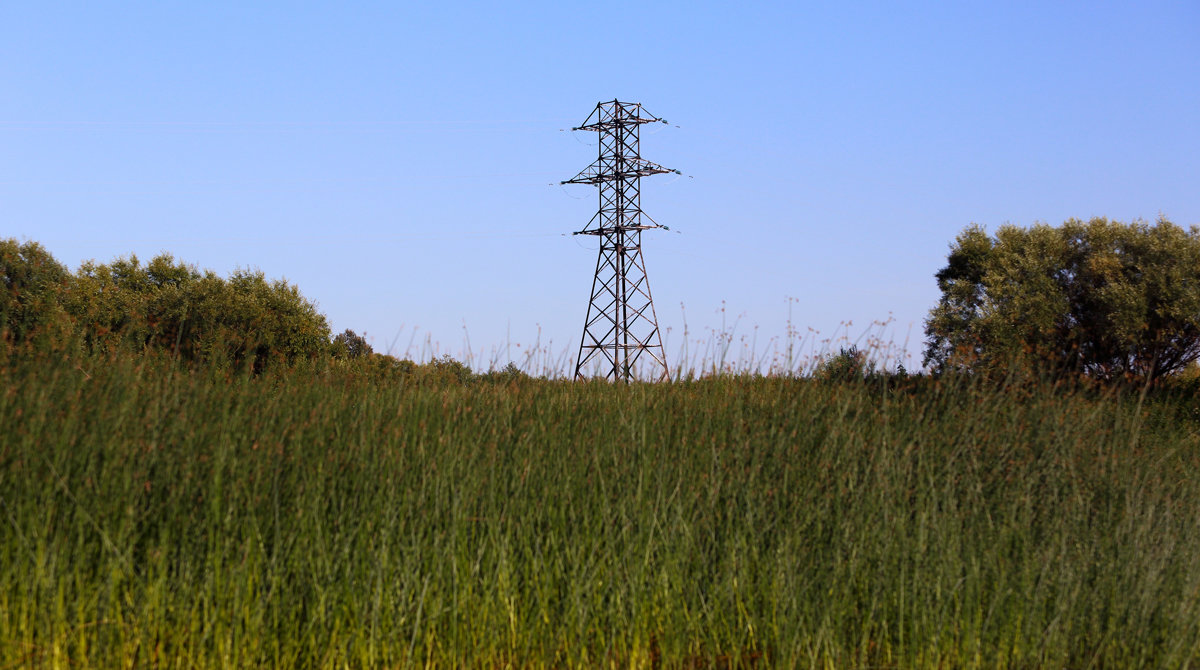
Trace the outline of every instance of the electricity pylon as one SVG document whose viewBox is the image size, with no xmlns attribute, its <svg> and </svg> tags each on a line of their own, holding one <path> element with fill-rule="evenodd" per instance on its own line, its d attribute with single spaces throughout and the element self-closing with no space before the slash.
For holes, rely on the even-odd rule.
<svg viewBox="0 0 1200 670">
<path fill-rule="evenodd" d="M 658 327 L 641 248 L 641 231 L 662 227 L 640 210 L 640 177 L 676 171 L 642 159 L 639 154 L 639 133 L 641 125 L 665 121 L 646 113 L 641 104 L 614 101 L 599 103 L 581 126 L 571 129 L 593 131 L 599 135 L 598 158 L 594 163 L 564 184 L 590 184 L 599 187 L 599 209 L 586 228 L 573 234 L 596 235 L 601 243 L 575 372 L 576 379 L 585 378 L 586 368 L 598 366 L 605 379 L 628 382 L 635 377 L 660 381 L 668 378 L 669 372 Z"/>
</svg>

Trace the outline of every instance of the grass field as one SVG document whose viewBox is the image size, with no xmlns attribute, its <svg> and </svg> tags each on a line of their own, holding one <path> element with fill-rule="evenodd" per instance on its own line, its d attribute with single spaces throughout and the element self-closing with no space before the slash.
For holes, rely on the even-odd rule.
<svg viewBox="0 0 1200 670">
<path fill-rule="evenodd" d="M 1048 385 L 1004 388 L 922 379 L 899 386 L 731 376 L 658 385 L 579 384 L 533 380 L 499 383 L 372 382 L 336 370 L 234 378 L 129 356 L 80 364 L 28 360 L 0 370 L 0 667 L 837 667 L 1181 667 L 1200 662 L 1200 425 L 1191 396 L 1060 390 Z"/>
</svg>

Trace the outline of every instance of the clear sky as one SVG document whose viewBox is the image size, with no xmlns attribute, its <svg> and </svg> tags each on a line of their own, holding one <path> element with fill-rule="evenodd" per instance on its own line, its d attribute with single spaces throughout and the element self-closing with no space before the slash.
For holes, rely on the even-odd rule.
<svg viewBox="0 0 1200 670">
<path fill-rule="evenodd" d="M 162 251 L 221 275 L 245 266 L 294 282 L 327 315 L 334 330 L 366 331 L 377 349 L 420 355 L 425 338 L 443 352 L 466 358 L 466 334 L 477 366 L 521 358 L 538 337 L 558 355 L 575 356 L 595 261 L 595 239 L 569 236 L 588 222 L 596 206 L 594 187 L 558 185 L 595 159 L 595 136 L 571 132 L 600 100 L 636 101 L 671 123 L 644 133 L 641 156 L 684 173 L 643 179 L 643 210 L 673 230 L 645 234 L 645 257 L 669 359 L 680 357 L 684 319 L 694 341 L 734 326 L 734 347 L 757 336 L 757 350 L 792 326 L 815 342 L 848 332 L 856 340 L 874 320 L 894 320 L 883 335 L 920 357 L 923 318 L 939 297 L 933 280 L 955 235 L 967 225 L 1058 223 L 1070 217 L 1167 218 L 1182 225 L 1200 224 L 1200 2 L 489 3 L 7 2 L 0 10 L 0 236 L 37 240 L 68 266 L 134 253 L 146 259 Z"/>
</svg>

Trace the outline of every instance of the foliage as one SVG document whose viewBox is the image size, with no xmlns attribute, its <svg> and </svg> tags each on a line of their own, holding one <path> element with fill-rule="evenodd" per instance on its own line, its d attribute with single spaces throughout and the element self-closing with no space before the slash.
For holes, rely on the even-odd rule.
<svg viewBox="0 0 1200 670">
<path fill-rule="evenodd" d="M 460 383 L 452 376 L 417 380 L 419 365 L 390 381 L 357 376 L 356 369 L 379 355 L 255 375 L 214 376 L 158 357 L 117 352 L 69 366 L 53 355 L 0 368 L 0 617 L 0 658 L 17 667 L 616 667 L 1185 667 L 1200 662 L 1200 487 L 1195 394 L 1087 394 L 1039 385 L 1004 389 L 970 380 L 922 377 L 897 394 L 869 384 L 726 376 L 680 384 Z"/>
<path fill-rule="evenodd" d="M 0 239 L 0 328 L 0 342 L 24 343 L 36 338 L 51 341 L 60 339 L 64 330 L 69 329 L 67 316 L 60 303 L 59 298 L 69 278 L 68 270 L 56 261 L 43 247 L 35 242 L 18 243 L 15 239 Z"/>
<path fill-rule="evenodd" d="M 502 368 L 498 370 L 491 370 L 478 376 L 479 381 L 502 384 L 517 384 L 527 382 L 533 378 L 523 371 L 513 362 L 510 362 Z"/>
<path fill-rule="evenodd" d="M 422 367 L 423 376 L 434 383 L 463 385 L 472 381 L 474 375 L 468 366 L 463 363 L 452 358 L 448 353 L 439 358 L 435 358 Z"/>
<path fill-rule="evenodd" d="M 855 346 L 828 357 L 809 378 L 725 374 L 668 384 L 586 384 L 531 378 L 513 365 L 479 375 L 447 356 L 421 364 L 374 352 L 353 330 L 330 340 L 324 320 L 294 287 L 242 271 L 225 280 L 160 255 L 145 266 L 132 257 L 67 273 L 36 245 L 0 245 L 5 264 L 4 341 L 20 342 L 24 354 L 0 359 L 0 656 L 5 667 L 747 667 L 1182 667 L 1200 663 L 1200 485 L 1199 374 L 1177 375 L 1131 396 L 1115 389 L 1034 382 L 1004 387 L 967 375 L 921 376 L 881 370 Z M 991 262 L 990 239 L 979 263 L 951 255 L 966 276 Z M 227 374 L 232 363 L 260 374 Z"/>
<path fill-rule="evenodd" d="M 60 349 L 77 345 L 86 351 L 109 351 L 120 349 L 167 351 L 185 361 L 262 370 L 271 360 L 286 364 L 327 355 L 330 347 L 329 330 L 324 316 L 291 285 L 282 280 L 268 281 L 261 272 L 237 270 L 227 280 L 176 261 L 165 253 L 143 265 L 135 255 L 105 264 L 86 262 L 72 275 L 36 243 L 17 244 L 14 240 L 0 241 L 0 262 L 5 290 L 0 299 L 0 327 L 5 339 L 18 344 L 37 332 Z"/>
<path fill-rule="evenodd" d="M 368 373 L 368 377 L 373 379 L 377 378 L 383 381 L 406 378 L 416 374 L 419 366 L 415 362 L 405 359 L 399 359 L 390 355 L 373 353 L 358 360 L 364 363 L 364 370 Z"/>
<path fill-rule="evenodd" d="M 372 348 L 363 335 L 359 335 L 350 328 L 333 338 L 333 355 L 336 357 L 354 359 L 369 356 L 374 353 Z"/>
<path fill-rule="evenodd" d="M 968 227 L 953 243 L 946 267 L 936 274 L 942 297 L 926 321 L 926 364 L 938 370 L 1007 372 L 1015 365 L 1059 372 L 1078 372 L 1098 379 L 1159 378 L 1182 369 L 1200 357 L 1200 229 L 1184 230 L 1162 218 L 1153 225 L 1138 221 L 1128 224 L 1099 218 L 1086 222 L 1072 219 L 1057 228 L 1042 224 L 1027 228 L 1003 225 L 992 238 L 979 226 Z"/>
<path fill-rule="evenodd" d="M 258 371 L 273 359 L 289 362 L 325 354 L 329 345 L 329 331 L 324 317 L 292 286 L 283 281 L 267 281 L 261 272 L 238 270 L 225 281 L 211 272 L 201 272 L 162 254 L 143 267 L 135 255 L 104 266 L 86 262 L 76 274 L 67 299 L 68 308 L 87 343 L 99 347 L 128 344 L 170 351 L 186 360 L 249 366 Z"/>
<path fill-rule="evenodd" d="M 829 382 L 839 382 L 860 381 L 877 373 L 875 362 L 869 360 L 868 354 L 853 345 L 848 348 L 841 347 L 838 354 L 822 358 L 813 372 L 813 377 L 819 380 Z"/>
</svg>

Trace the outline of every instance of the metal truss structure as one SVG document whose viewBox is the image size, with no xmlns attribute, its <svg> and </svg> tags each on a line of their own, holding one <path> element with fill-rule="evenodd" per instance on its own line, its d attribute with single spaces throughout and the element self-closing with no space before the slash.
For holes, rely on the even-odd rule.
<svg viewBox="0 0 1200 670">
<path fill-rule="evenodd" d="M 658 381 L 668 379 L 669 372 L 654 309 L 641 246 L 641 231 L 662 227 L 640 210 L 640 177 L 676 172 L 642 159 L 639 154 L 640 131 L 641 125 L 665 121 L 647 113 L 640 103 L 613 101 L 599 103 L 581 126 L 571 129 L 597 132 L 599 139 L 598 158 L 593 164 L 562 184 L 589 184 L 597 186 L 599 193 L 599 209 L 586 228 L 573 234 L 598 236 L 600 244 L 592 288 L 575 373 L 577 379 L 587 378 L 586 371 L 598 368 L 605 379 L 628 382 L 634 378 Z"/>
</svg>

